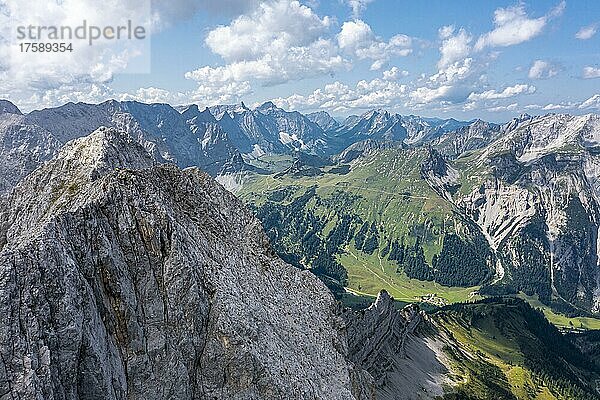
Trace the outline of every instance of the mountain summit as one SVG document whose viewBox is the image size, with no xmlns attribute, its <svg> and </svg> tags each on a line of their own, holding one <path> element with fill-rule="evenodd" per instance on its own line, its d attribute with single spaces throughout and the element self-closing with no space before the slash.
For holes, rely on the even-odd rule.
<svg viewBox="0 0 600 400">
<path fill-rule="evenodd" d="M 22 115 L 21 111 L 18 108 L 18 107 L 11 102 L 7 100 L 0 100 L 0 114 L 4 114 L 6 113 L 11 114 Z"/>
<path fill-rule="evenodd" d="M 17 186 L 0 210 L 0 312 L 4 317 L 0 333 L 2 357 L 0 363 L 0 392 L 23 398 L 71 399 L 88 398 L 117 399 L 211 398 L 228 399 L 353 399 L 345 345 L 333 298 L 314 275 L 287 265 L 273 255 L 259 222 L 230 194 L 196 168 L 181 170 L 172 164 L 156 165 L 146 150 L 127 135 L 111 129 L 104 128 L 71 143 Z"/>
</svg>

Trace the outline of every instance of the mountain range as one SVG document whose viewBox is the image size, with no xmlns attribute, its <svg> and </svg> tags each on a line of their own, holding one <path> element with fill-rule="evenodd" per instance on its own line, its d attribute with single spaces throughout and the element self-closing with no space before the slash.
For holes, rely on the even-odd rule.
<svg viewBox="0 0 600 400">
<path fill-rule="evenodd" d="M 159 162 L 172 162 L 183 168 L 198 166 L 231 189 L 269 197 L 267 192 L 252 185 L 270 182 L 272 172 L 277 179 L 277 190 L 298 188 L 296 180 L 304 176 L 318 186 L 331 175 L 350 188 L 346 195 L 359 185 L 389 187 L 391 192 L 418 193 L 424 198 L 405 196 L 411 205 L 392 204 L 389 208 L 393 214 L 424 201 L 433 203 L 430 210 L 421 209 L 415 220 L 403 220 L 412 213 L 403 212 L 395 222 L 370 213 L 356 212 L 337 218 L 354 218 L 349 229 L 357 231 L 367 223 L 380 230 L 377 250 L 387 250 L 398 240 L 424 249 L 424 258 L 412 268 L 404 268 L 412 277 L 460 286 L 500 286 L 538 296 L 543 302 L 562 307 L 596 312 L 600 310 L 600 273 L 598 269 L 598 245 L 600 180 L 599 173 L 600 123 L 597 115 L 573 116 L 556 114 L 534 117 L 524 114 L 504 124 L 496 124 L 478 120 L 468 122 L 392 114 L 384 110 L 374 110 L 338 122 L 325 112 L 304 115 L 298 112 L 286 112 L 269 101 L 252 110 L 244 104 L 216 106 L 201 110 L 195 105 L 174 108 L 166 104 L 109 101 L 96 105 L 79 103 L 22 114 L 11 102 L 1 101 L 0 106 L 0 192 L 6 192 L 42 163 L 54 157 L 62 146 L 73 139 L 85 136 L 102 126 L 115 128 L 128 133 Z M 477 272 L 471 280 L 452 279 L 434 265 L 438 257 L 446 257 L 447 236 L 466 249 L 478 246 Z M 381 198 L 369 199 L 363 207 L 372 208 Z M 366 197 L 363 189 L 355 193 L 361 199 Z M 260 200 L 253 199 L 250 206 L 259 206 Z M 340 254 L 337 250 L 329 255 L 335 259 Z M 243 188 L 245 180 L 253 183 Z M 324 240 L 323 231 L 316 236 Z M 337 259 L 327 264 L 339 264 Z"/>
<path fill-rule="evenodd" d="M 220 175 L 224 167 L 230 172 L 233 159 L 237 169 L 253 169 L 250 165 L 238 161 L 255 159 L 265 155 L 286 154 L 296 151 L 323 156 L 333 155 L 353 143 L 367 138 L 393 140 L 404 140 L 408 143 L 419 143 L 459 126 L 467 125 L 453 120 L 423 119 L 416 117 L 402 117 L 379 110 L 367 113 L 361 117 L 348 118 L 344 124 L 339 124 L 325 112 L 306 116 L 298 112 L 287 112 L 268 102 L 252 110 L 244 105 L 215 106 L 200 111 L 196 105 L 174 108 L 166 104 L 146 104 L 135 102 L 108 101 L 100 104 L 68 103 L 60 107 L 38 110 L 23 115 L 10 101 L 0 102 L 0 136 L 1 140 L 0 158 L 2 165 L 0 176 L 0 192 L 7 191 L 42 162 L 51 159 L 61 146 L 73 139 L 87 135 L 102 126 L 120 129 L 130 133 L 159 161 L 173 162 L 182 167 L 198 166 L 213 176 Z"/>
<path fill-rule="evenodd" d="M 377 109 L 339 122 L 324 112 L 306 115 L 282 110 L 270 102 L 251 110 L 245 104 L 199 108 L 111 101 L 95 105 L 79 103 L 22 114 L 10 101 L 0 101 L 0 308 L 0 398 L 215 399 L 598 399 L 598 337 L 585 329 L 600 328 L 599 208 L 600 116 L 555 114 L 534 117 L 524 114 L 504 124 L 403 116 Z"/>
<path fill-rule="evenodd" d="M 392 271 L 381 268 L 381 282 L 389 288 L 388 276 L 438 282 L 449 287 L 472 287 L 480 293 L 508 294 L 523 292 L 564 313 L 597 313 L 600 309 L 600 273 L 598 257 L 599 202 L 598 141 L 600 137 L 600 117 L 592 114 L 583 116 L 549 114 L 537 117 L 523 115 L 501 126 L 478 120 L 441 135 L 436 134 L 422 145 L 408 145 L 406 138 L 402 141 L 383 137 L 355 142 L 333 158 L 336 165 L 318 168 L 307 166 L 303 169 L 296 164 L 294 174 L 268 176 L 245 173 L 237 186 L 238 194 L 254 207 L 281 255 L 291 263 L 313 269 L 338 286 L 348 286 L 348 275 L 354 275 L 350 282 L 356 292 L 366 278 L 357 278 L 359 255 L 379 264 L 383 260 L 389 262 Z M 298 230 L 297 226 L 309 226 L 311 234 Z M 386 124 L 385 133 L 394 130 Z M 353 260 L 344 256 L 353 253 Z"/>
</svg>

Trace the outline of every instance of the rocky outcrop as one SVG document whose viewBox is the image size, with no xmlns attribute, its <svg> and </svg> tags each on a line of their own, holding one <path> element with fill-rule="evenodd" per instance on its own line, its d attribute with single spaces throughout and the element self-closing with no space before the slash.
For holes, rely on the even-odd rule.
<svg viewBox="0 0 600 400">
<path fill-rule="evenodd" d="M 459 180 L 460 175 L 459 171 L 452 167 L 438 151 L 430 147 L 428 150 L 429 156 L 421 165 L 421 177 L 441 196 L 445 199 L 451 201 L 451 196 L 461 187 Z"/>
<path fill-rule="evenodd" d="M 0 397 L 4 399 L 285 399 L 352 399 L 367 391 L 361 382 L 365 376 L 346 362 L 348 351 L 343 320 L 336 315 L 337 305 L 323 284 L 309 272 L 290 267 L 273 254 L 258 221 L 235 198 L 197 168 L 182 170 L 172 164 L 157 165 L 142 146 L 128 136 L 103 127 L 88 137 L 71 142 L 52 160 L 27 177 L 13 190 L 0 212 Z"/>
<path fill-rule="evenodd" d="M 462 182 L 471 181 L 470 193 L 443 196 L 455 204 L 465 217 L 475 222 L 480 227 L 496 257 L 496 276 L 492 283 L 500 283 L 531 295 L 537 295 L 544 302 L 572 312 L 600 312 L 600 243 L 598 236 L 600 217 L 598 182 L 598 167 L 600 158 L 597 153 L 597 145 L 600 141 L 600 117 L 593 115 L 575 116 L 550 114 L 542 117 L 521 116 L 500 128 L 502 135 L 473 155 L 468 163 L 459 159 L 457 163 Z M 435 185 L 435 179 L 427 178 L 431 185 Z"/>
<path fill-rule="evenodd" d="M 5 113 L 12 114 L 20 115 L 22 114 L 18 107 L 9 101 L 5 100 L 0 100 L 0 114 L 7 114 Z"/>
<path fill-rule="evenodd" d="M 0 112 L 0 195 L 7 192 L 12 188 L 24 177 L 39 166 L 43 162 L 53 157 L 63 144 L 51 133 L 38 125 L 28 123 L 23 115 L 11 112 Z"/>
<path fill-rule="evenodd" d="M 502 132 L 502 126 L 484 121 L 478 119 L 466 126 L 461 127 L 454 131 L 449 132 L 432 141 L 431 145 L 446 156 L 453 159 L 466 152 L 480 149 L 485 147 L 498 137 Z"/>
<path fill-rule="evenodd" d="M 127 132 L 139 142 L 154 158 L 163 162 L 172 162 L 183 168 L 195 166 L 214 176 L 219 172 L 227 161 L 240 154 L 237 147 L 243 144 L 234 132 L 226 132 L 208 111 L 200 112 L 197 107 L 188 107 L 182 114 L 167 104 L 146 104 L 135 102 L 120 102 L 111 100 L 99 104 L 69 103 L 59 107 L 40 110 L 22 116 L 17 108 L 11 108 L 9 102 L 0 102 L 0 193 L 6 193 L 21 179 L 43 163 L 55 156 L 59 148 L 69 141 L 89 134 L 102 126 L 110 127 Z"/>
<path fill-rule="evenodd" d="M 400 309 L 396 308 L 393 298 L 385 291 L 381 291 L 376 300 L 370 307 L 360 312 L 348 312 L 344 315 L 347 322 L 349 352 L 350 358 L 357 368 L 368 371 L 370 381 L 364 387 L 373 388 L 370 394 L 373 398 L 380 400 L 421 399 L 432 398 L 443 395 L 442 383 L 445 379 L 443 375 L 449 371 L 442 362 L 443 357 L 440 343 L 426 334 L 428 330 L 433 329 L 424 312 L 420 311 L 418 306 L 413 304 Z"/>
<path fill-rule="evenodd" d="M 336 128 L 340 125 L 339 122 L 334 119 L 330 114 L 325 111 L 320 111 L 312 113 L 305 115 L 308 119 L 316 124 L 320 127 L 326 132 L 332 130 Z"/>
<path fill-rule="evenodd" d="M 403 143 L 407 145 L 421 145 L 429 142 L 448 132 L 454 131 L 470 123 L 448 119 L 428 118 L 411 115 L 403 116 L 380 109 L 369 111 L 360 116 L 350 116 L 340 125 L 328 132 L 331 148 L 339 152 L 351 145 L 358 142 L 370 139 L 379 142 L 393 141 Z"/>
</svg>

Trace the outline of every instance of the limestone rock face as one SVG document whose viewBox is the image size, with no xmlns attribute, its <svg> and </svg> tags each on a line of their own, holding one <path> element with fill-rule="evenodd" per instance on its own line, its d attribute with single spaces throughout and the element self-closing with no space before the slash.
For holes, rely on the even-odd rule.
<svg viewBox="0 0 600 400">
<path fill-rule="evenodd" d="M 52 161 L 46 163 L 18 184 L 8 197 L 0 201 L 0 399 L 353 399 L 365 392 L 358 373 L 345 361 L 348 352 L 343 320 L 337 314 L 337 306 L 324 285 L 312 274 L 287 265 L 273 254 L 258 221 L 232 196 L 207 175 L 194 168 L 182 170 L 171 164 L 158 165 L 134 139 L 114 130 L 102 128 L 87 137 L 70 142 Z"/>
<path fill-rule="evenodd" d="M 447 382 L 447 362 L 442 350 L 444 343 L 423 312 L 414 303 L 398 310 L 393 300 L 386 291 L 381 291 L 376 300 L 370 307 L 360 312 L 348 312 L 344 314 L 347 324 L 348 343 L 350 358 L 356 369 L 364 371 L 362 389 L 369 391 L 366 395 L 378 400 L 423 399 L 432 399 L 444 394 L 443 384 Z"/>
<path fill-rule="evenodd" d="M 330 114 L 325 111 L 320 111 L 312 113 L 305 115 L 308 119 L 316 124 L 320 127 L 326 132 L 334 129 L 340 125 L 339 122 L 334 119 Z"/>
<path fill-rule="evenodd" d="M 43 162 L 55 155 L 62 145 L 50 132 L 38 126 L 30 124 L 25 120 L 25 116 L 10 112 L 2 111 L 8 108 L 0 103 L 0 195 L 8 192 L 24 177 L 39 166 Z"/>
</svg>

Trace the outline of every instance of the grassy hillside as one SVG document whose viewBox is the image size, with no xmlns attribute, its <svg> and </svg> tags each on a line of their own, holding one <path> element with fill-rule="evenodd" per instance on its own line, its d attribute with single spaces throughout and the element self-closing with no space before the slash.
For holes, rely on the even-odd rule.
<svg viewBox="0 0 600 400">
<path fill-rule="evenodd" d="M 264 169 L 273 170 L 271 175 L 247 174 L 238 195 L 255 210 L 278 254 L 291 264 L 312 270 L 348 304 L 364 304 L 384 288 L 400 302 L 419 302 L 431 307 L 480 298 L 477 292 L 482 284 L 490 282 L 495 262 L 487 242 L 477 227 L 463 217 L 452 204 L 432 189 L 422 176 L 422 165 L 430 155 L 425 148 L 408 149 L 390 148 L 361 157 L 350 165 L 336 165 L 317 168 L 313 165 L 294 165 L 290 157 L 266 158 L 254 161 Z M 458 191 L 463 195 L 469 193 L 491 174 L 476 161 L 480 152 L 467 152 L 453 162 L 453 167 L 460 171 Z M 563 328 L 600 329 L 600 320 L 586 317 L 569 318 L 553 311 L 536 297 L 520 295 L 535 306 L 541 308 L 552 323 Z"/>
<path fill-rule="evenodd" d="M 430 188 L 420 175 L 420 164 L 428 156 L 425 149 L 399 150 L 392 149 L 373 156 L 362 159 L 347 173 L 336 173 L 335 167 L 324 168 L 325 173 L 319 177 L 290 175 L 278 176 L 254 176 L 248 179 L 239 195 L 258 206 L 270 200 L 269 194 L 283 189 L 289 191 L 286 200 L 302 195 L 310 187 L 316 186 L 316 195 L 322 199 L 338 199 L 339 193 L 343 191 L 346 204 L 321 204 L 317 209 L 323 216 L 333 216 L 336 206 L 345 207 L 338 213 L 348 212 L 370 221 L 375 221 L 382 226 L 390 237 L 415 236 L 423 240 L 426 259 L 430 261 L 432 256 L 441 250 L 443 233 L 460 230 L 461 221 L 454 217 L 451 207 Z"/>
<path fill-rule="evenodd" d="M 349 248 L 346 253 L 339 256 L 340 263 L 348 270 L 347 290 L 355 295 L 370 296 L 375 296 L 381 289 L 385 289 L 395 299 L 402 302 L 419 302 L 435 306 L 440 306 L 452 303 L 465 301 L 480 298 L 475 294 L 479 287 L 447 287 L 431 281 L 422 281 L 409 278 L 403 271 L 397 272 L 398 267 L 396 262 L 381 258 L 377 254 L 369 255 L 359 251 L 354 248 Z"/>
<path fill-rule="evenodd" d="M 533 307 L 541 310 L 545 316 L 551 323 L 559 328 L 569 330 L 600 330 L 600 319 L 591 317 L 569 317 L 554 311 L 549 307 L 541 302 L 539 300 L 536 296 L 528 296 L 522 293 L 517 296 L 525 300 Z"/>
<path fill-rule="evenodd" d="M 422 281 L 436 280 L 446 286 L 476 286 L 491 277 L 491 255 L 486 240 L 475 227 L 457 214 L 451 204 L 437 194 L 421 176 L 421 164 L 428 156 L 427 149 L 390 149 L 357 160 L 352 166 L 335 166 L 269 175 L 249 175 L 238 194 L 255 209 L 278 253 L 289 262 L 308 267 L 346 285 L 348 276 L 336 273 L 343 270 L 356 272 L 360 270 L 353 265 L 353 258 L 376 255 L 375 259 L 387 260 L 394 264 L 398 273 Z M 373 286 L 366 280 L 363 286 Z M 355 275 L 352 282 L 358 283 Z"/>
<path fill-rule="evenodd" d="M 543 314 L 519 299 L 490 299 L 470 304 L 457 304 L 445 307 L 433 314 L 433 319 L 441 331 L 446 333 L 454 344 L 445 348 L 457 386 L 452 394 L 444 397 L 450 399 L 516 399 L 523 400 L 546 399 L 569 400 L 600 398 L 596 390 L 596 381 L 600 376 L 600 369 L 570 341 L 547 322 Z"/>
</svg>

